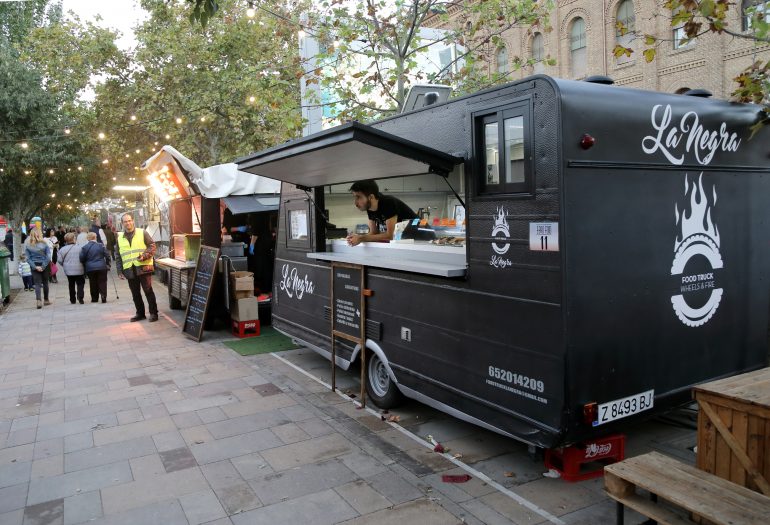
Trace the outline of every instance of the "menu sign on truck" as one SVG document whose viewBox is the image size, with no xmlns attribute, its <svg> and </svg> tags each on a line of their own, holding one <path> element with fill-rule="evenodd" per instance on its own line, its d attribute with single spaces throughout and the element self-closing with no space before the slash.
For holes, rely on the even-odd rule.
<svg viewBox="0 0 770 525">
<path fill-rule="evenodd" d="M 364 281 L 364 266 L 339 263 L 333 263 L 331 268 L 332 272 L 332 290 L 331 299 L 332 321 L 331 339 L 332 353 L 331 365 L 332 369 L 332 390 L 336 389 L 336 341 L 337 337 L 359 344 L 361 348 L 361 388 L 360 397 L 361 405 L 365 406 L 366 365 L 365 336 L 364 332 L 365 322 Z"/>
<path fill-rule="evenodd" d="M 209 299 L 219 256 L 219 248 L 205 246 L 201 246 L 198 256 L 183 326 L 183 332 L 197 341 L 201 339 Z"/>
<path fill-rule="evenodd" d="M 333 330 L 339 335 L 359 343 L 361 339 L 362 307 L 362 269 L 351 266 L 341 266 L 335 265 L 333 269 Z"/>
</svg>

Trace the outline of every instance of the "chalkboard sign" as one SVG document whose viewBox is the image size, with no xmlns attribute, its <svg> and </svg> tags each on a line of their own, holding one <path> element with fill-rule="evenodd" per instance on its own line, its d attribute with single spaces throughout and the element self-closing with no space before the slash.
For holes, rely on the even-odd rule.
<svg viewBox="0 0 770 525">
<path fill-rule="evenodd" d="M 213 282 L 217 269 L 217 262 L 219 255 L 219 248 L 205 246 L 201 246 L 198 256 L 187 306 L 183 328 L 182 332 L 199 342 L 201 338 Z"/>
<path fill-rule="evenodd" d="M 361 328 L 363 320 L 363 268 L 359 266 L 334 264 L 332 268 L 333 281 L 332 286 L 333 293 L 332 314 L 333 330 L 336 335 L 355 342 L 361 342 Z"/>
</svg>

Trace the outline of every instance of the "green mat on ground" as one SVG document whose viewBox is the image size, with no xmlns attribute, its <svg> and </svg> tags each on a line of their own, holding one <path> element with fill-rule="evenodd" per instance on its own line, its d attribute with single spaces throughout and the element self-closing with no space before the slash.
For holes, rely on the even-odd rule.
<svg viewBox="0 0 770 525">
<path fill-rule="evenodd" d="M 245 356 L 289 350 L 300 347 L 293 343 L 291 339 L 275 330 L 272 326 L 261 327 L 260 335 L 231 341 L 225 341 L 224 344 L 241 355 Z"/>
</svg>

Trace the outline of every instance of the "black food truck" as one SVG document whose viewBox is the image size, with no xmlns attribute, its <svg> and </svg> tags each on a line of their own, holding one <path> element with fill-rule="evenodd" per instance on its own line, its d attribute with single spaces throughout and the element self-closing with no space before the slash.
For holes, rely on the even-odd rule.
<svg viewBox="0 0 770 525">
<path fill-rule="evenodd" d="M 624 424 L 688 401 L 692 385 L 767 365 L 770 276 L 770 172 L 767 128 L 752 135 L 752 127 L 766 117 L 759 107 L 694 96 L 668 94 L 535 76 L 366 125 L 352 122 L 238 159 L 238 169 L 283 181 L 275 262 L 273 326 L 330 358 L 331 265 L 348 262 L 363 267 L 367 296 L 365 329 L 369 396 L 378 406 L 389 407 L 405 395 L 482 427 L 549 449 L 619 430 Z M 445 200 L 443 215 L 464 217 L 467 229 L 433 241 L 348 244 L 337 236 L 367 218 L 355 209 L 348 189 L 353 181 L 376 178 L 383 194 L 398 194 L 414 208 L 424 199 Z M 344 369 L 358 359 L 360 347 L 337 338 L 335 363 Z"/>
</svg>

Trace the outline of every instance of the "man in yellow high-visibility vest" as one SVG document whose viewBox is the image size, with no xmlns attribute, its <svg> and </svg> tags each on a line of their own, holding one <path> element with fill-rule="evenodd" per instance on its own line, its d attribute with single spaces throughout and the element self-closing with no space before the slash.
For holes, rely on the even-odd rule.
<svg viewBox="0 0 770 525">
<path fill-rule="evenodd" d="M 146 319 L 145 308 L 140 289 L 144 291 L 148 303 L 149 313 L 149 322 L 154 322 L 158 320 L 158 311 L 155 294 L 152 288 L 153 259 L 156 249 L 155 243 L 147 232 L 140 228 L 135 228 L 133 217 L 129 212 L 122 215 L 123 232 L 118 233 L 117 244 L 117 255 L 116 260 L 120 278 L 127 278 L 136 310 L 136 315 L 129 320 L 133 322 L 140 321 Z"/>
</svg>

